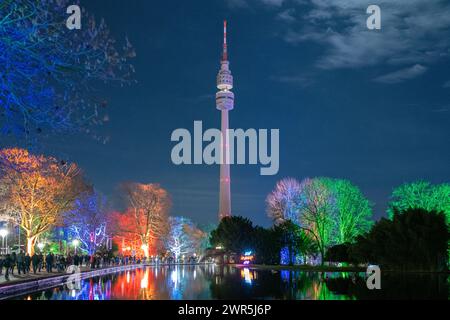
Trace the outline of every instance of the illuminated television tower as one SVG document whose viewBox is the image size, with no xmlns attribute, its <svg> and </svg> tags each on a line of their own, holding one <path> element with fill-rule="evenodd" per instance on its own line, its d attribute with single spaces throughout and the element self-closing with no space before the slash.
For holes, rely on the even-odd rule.
<svg viewBox="0 0 450 320">
<path fill-rule="evenodd" d="M 220 187 L 219 218 L 220 220 L 225 217 L 231 216 L 231 183 L 229 158 L 229 144 L 227 132 L 229 128 L 229 114 L 228 112 L 234 108 L 234 93 L 231 91 L 233 87 L 233 77 L 229 68 L 227 37 L 227 21 L 224 21 L 224 34 L 223 53 L 221 61 L 221 67 L 217 77 L 217 87 L 219 90 L 216 95 L 216 108 L 221 111 L 221 130 L 222 134 L 221 157 L 222 160 L 220 170 Z"/>
</svg>

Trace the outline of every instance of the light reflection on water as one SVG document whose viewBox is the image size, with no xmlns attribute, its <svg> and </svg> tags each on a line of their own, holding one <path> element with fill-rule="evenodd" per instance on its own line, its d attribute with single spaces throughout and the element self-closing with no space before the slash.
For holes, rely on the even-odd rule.
<svg viewBox="0 0 450 320">
<path fill-rule="evenodd" d="M 150 267 L 82 280 L 80 288 L 73 290 L 63 286 L 21 296 L 15 299 L 40 300 L 165 300 L 228 299 L 280 299 L 325 300 L 412 298 L 427 298 L 448 299 L 448 287 L 447 276 L 424 276 L 412 277 L 403 275 L 387 276 L 383 278 L 383 290 L 376 292 L 371 292 L 367 289 L 363 275 L 352 273 L 328 273 L 281 270 L 254 270 L 250 268 L 240 269 L 228 266 L 209 266 L 188 266 Z"/>
</svg>

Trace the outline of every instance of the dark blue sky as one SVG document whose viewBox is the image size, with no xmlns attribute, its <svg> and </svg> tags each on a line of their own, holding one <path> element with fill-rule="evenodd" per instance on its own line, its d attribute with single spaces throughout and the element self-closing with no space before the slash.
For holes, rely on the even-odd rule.
<svg viewBox="0 0 450 320">
<path fill-rule="evenodd" d="M 235 78 L 236 107 L 230 114 L 231 128 L 280 128 L 280 171 L 277 176 L 263 177 L 259 175 L 259 166 L 232 166 L 232 189 L 233 213 L 249 217 L 258 224 L 269 225 L 265 210 L 265 197 L 273 188 L 276 181 L 287 176 L 299 178 L 326 176 L 349 179 L 373 202 L 376 219 L 383 215 L 392 188 L 402 183 L 423 179 L 436 183 L 450 181 L 450 7 L 447 1 L 369 1 L 382 7 L 382 31 L 368 31 L 365 23 L 368 1 L 345 0 L 221 0 L 202 1 L 86 0 L 81 3 L 98 18 L 105 18 L 115 38 L 120 42 L 127 36 L 136 49 L 137 57 L 134 62 L 138 84 L 128 88 L 115 88 L 108 90 L 110 123 L 100 133 L 110 137 L 110 143 L 101 144 L 88 137 L 64 137 L 45 142 L 47 152 L 62 156 L 78 163 L 85 171 L 97 188 L 108 195 L 113 195 L 117 184 L 123 181 L 158 182 L 172 194 L 174 204 L 172 214 L 188 216 L 201 223 L 217 222 L 219 167 L 195 166 L 177 167 L 171 163 L 171 132 L 179 127 L 192 130 L 194 120 L 202 120 L 205 127 L 220 127 L 220 114 L 215 107 L 215 79 L 219 66 L 223 19 L 228 18 L 231 68 Z"/>
</svg>

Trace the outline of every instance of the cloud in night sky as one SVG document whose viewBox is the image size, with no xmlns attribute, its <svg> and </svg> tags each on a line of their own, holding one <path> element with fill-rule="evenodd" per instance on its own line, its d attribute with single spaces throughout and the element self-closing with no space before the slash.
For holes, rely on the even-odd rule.
<svg viewBox="0 0 450 320">
<path fill-rule="evenodd" d="M 291 9 L 287 9 L 279 13 L 278 12 L 277 19 L 278 19 L 288 23 L 292 23 L 296 21 L 295 13 L 295 9 L 293 8 L 289 8 Z"/>
<path fill-rule="evenodd" d="M 450 56 L 450 2 L 446 0 L 330 0 L 255 0 L 244 2 L 249 5 L 271 4 L 274 12 L 274 19 L 285 23 L 285 29 L 282 36 L 285 41 L 294 45 L 307 42 L 313 42 L 322 47 L 322 53 L 316 61 L 316 66 L 321 69 L 328 70 L 346 68 L 355 68 L 375 66 L 387 66 L 395 70 L 403 67 L 419 65 L 423 67 Z M 382 30 L 368 30 L 366 26 L 367 15 L 366 10 L 370 4 L 376 4 L 381 7 L 382 15 Z M 416 67 L 409 70 L 392 71 L 392 78 L 395 74 L 400 80 L 402 71 L 405 76 L 404 81 L 420 74 L 421 68 Z"/>
<path fill-rule="evenodd" d="M 374 81 L 382 83 L 391 84 L 399 83 L 407 80 L 415 78 L 421 75 L 427 71 L 427 68 L 419 64 L 416 64 L 416 65 L 393 72 L 387 74 L 382 76 L 380 76 L 374 79 Z"/>
</svg>

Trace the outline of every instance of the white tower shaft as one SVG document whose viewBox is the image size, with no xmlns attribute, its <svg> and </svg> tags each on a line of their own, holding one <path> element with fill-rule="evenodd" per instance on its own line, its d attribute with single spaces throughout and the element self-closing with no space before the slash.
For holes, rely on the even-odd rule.
<svg viewBox="0 0 450 320">
<path fill-rule="evenodd" d="M 220 191 L 219 214 L 219 218 L 220 220 L 225 217 L 231 216 L 231 183 L 230 164 L 228 163 L 226 158 L 229 153 L 229 145 L 228 138 L 226 133 L 229 128 L 229 114 L 228 110 L 222 110 L 221 115 L 222 146 L 222 152 L 221 156 L 222 162 L 220 169 Z"/>
<path fill-rule="evenodd" d="M 224 36 L 223 51 L 221 63 L 221 68 L 217 77 L 217 87 L 219 90 L 216 95 L 216 108 L 221 111 L 221 128 L 222 136 L 221 157 L 222 161 L 220 169 L 219 219 L 226 217 L 231 216 L 231 186 L 230 165 L 226 155 L 230 155 L 229 148 L 228 134 L 229 124 L 229 110 L 234 109 L 234 95 L 232 91 L 233 85 L 233 77 L 229 68 L 227 36 L 227 22 L 224 20 Z"/>
</svg>

